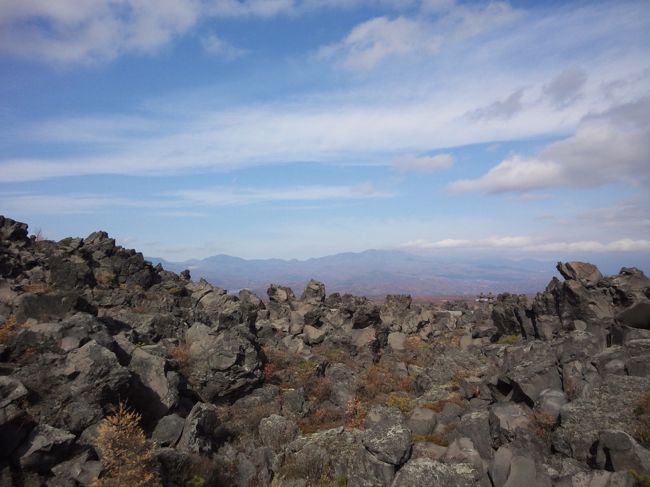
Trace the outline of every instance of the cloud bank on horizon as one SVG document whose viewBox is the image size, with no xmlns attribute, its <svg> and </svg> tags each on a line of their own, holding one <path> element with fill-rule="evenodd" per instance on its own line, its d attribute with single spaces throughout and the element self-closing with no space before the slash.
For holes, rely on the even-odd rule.
<svg viewBox="0 0 650 487">
<path fill-rule="evenodd" d="M 422 0 L 90 0 L 0 2 L 0 123 L 0 213 L 26 221 L 53 238 L 83 234 L 101 228 L 149 254 L 176 260 L 222 253 L 251 257 L 306 257 L 371 248 L 397 248 L 423 252 L 585 258 L 604 254 L 646 260 L 650 253 L 650 6 L 645 1 L 537 2 Z"/>
</svg>

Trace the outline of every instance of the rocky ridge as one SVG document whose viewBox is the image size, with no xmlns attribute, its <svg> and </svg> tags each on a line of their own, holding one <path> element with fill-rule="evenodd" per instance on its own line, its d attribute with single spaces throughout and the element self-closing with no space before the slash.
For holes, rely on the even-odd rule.
<svg viewBox="0 0 650 487">
<path fill-rule="evenodd" d="M 623 268 L 617 276 L 604 277 L 593 265 L 577 262 L 557 264 L 564 281 L 555 278 L 533 299 L 502 293 L 494 303 L 433 305 L 417 305 L 406 295 L 387 296 L 382 306 L 353 295 L 326 294 L 325 285 L 312 280 L 299 298 L 286 286 L 270 285 L 266 301 L 245 290 L 233 295 L 204 281 L 193 282 L 188 272 L 176 274 L 150 264 L 138 252 L 121 248 L 104 232 L 53 242 L 28 237 L 27 225 L 0 216 L 0 485 L 39 486 L 115 485 L 116 468 L 100 445 L 107 418 L 114 418 L 121 403 L 140 416 L 142 458 L 153 473 L 139 485 L 192 486 L 347 486 L 351 487 L 444 486 L 634 486 L 650 480 L 650 280 L 636 268 Z"/>
</svg>

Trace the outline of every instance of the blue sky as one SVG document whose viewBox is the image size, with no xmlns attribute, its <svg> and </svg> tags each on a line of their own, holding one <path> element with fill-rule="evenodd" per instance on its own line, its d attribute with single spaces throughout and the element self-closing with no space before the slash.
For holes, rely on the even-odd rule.
<svg viewBox="0 0 650 487">
<path fill-rule="evenodd" d="M 55 239 L 104 229 L 125 245 L 172 261 L 223 253 L 250 258 L 304 258 L 380 247 L 439 254 L 596 260 L 614 256 L 624 264 L 650 256 L 650 4 L 646 1 L 586 2 L 466 2 L 447 0 L 90 0 L 0 1 L 0 211 Z"/>
</svg>

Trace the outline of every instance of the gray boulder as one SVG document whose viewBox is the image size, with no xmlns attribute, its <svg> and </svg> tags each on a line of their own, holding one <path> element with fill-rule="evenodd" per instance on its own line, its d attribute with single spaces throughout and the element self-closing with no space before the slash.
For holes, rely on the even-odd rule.
<svg viewBox="0 0 650 487">
<path fill-rule="evenodd" d="M 177 405 L 179 400 L 179 378 L 178 373 L 167 369 L 167 360 L 148 351 L 146 347 L 138 347 L 132 353 L 129 368 L 139 382 L 139 388 L 137 401 L 143 405 L 154 418 L 160 418 Z"/>
<path fill-rule="evenodd" d="M 270 416 L 261 420 L 259 426 L 259 434 L 262 444 L 272 449 L 276 453 L 280 451 L 300 434 L 298 427 L 294 421 L 285 418 L 276 414 Z"/>
<path fill-rule="evenodd" d="M 186 341 L 189 346 L 189 382 L 194 385 L 203 399 L 208 402 L 213 402 L 236 394 L 240 394 L 249 390 L 260 382 L 262 378 L 261 364 L 257 349 L 253 341 L 255 337 L 237 327 L 219 332 L 197 322 L 186 333 Z"/>
<path fill-rule="evenodd" d="M 423 458 L 409 460 L 398 472 L 391 487 L 474 487 L 480 484 L 477 480 L 479 474 L 472 465 L 464 463 L 445 464 L 434 460 Z"/>
<path fill-rule="evenodd" d="M 394 465 L 398 466 L 402 464 L 409 458 L 412 444 L 411 433 L 407 426 L 401 413 L 398 409 L 382 406 L 374 406 L 368 413 L 365 420 L 365 430 L 363 433 L 363 445 L 379 460 Z"/>
<path fill-rule="evenodd" d="M 574 280 L 578 281 L 586 286 L 594 287 L 604 277 L 597 268 L 597 267 L 592 264 L 588 263 L 574 261 L 565 263 L 558 262 L 556 268 L 566 280 Z"/>
<path fill-rule="evenodd" d="M 182 433 L 177 445 L 177 449 L 182 452 L 197 453 L 208 453 L 212 451 L 216 445 L 215 443 L 217 427 L 221 424 L 217 414 L 217 408 L 213 405 L 199 402 L 195 404 L 190 413 L 186 418 Z"/>
<path fill-rule="evenodd" d="M 33 470 L 43 473 L 49 472 L 50 468 L 58 463 L 67 456 L 70 447 L 75 439 L 75 435 L 63 430 L 44 424 L 38 424 L 30 433 L 26 439 L 15 452 L 14 456 L 18 462 L 22 469 Z"/>
<path fill-rule="evenodd" d="M 301 297 L 301 301 L 307 302 L 313 304 L 319 304 L 325 302 L 326 294 L 325 285 L 321 282 L 311 279 L 307 285 Z"/>
<path fill-rule="evenodd" d="M 172 414 L 161 418 L 158 422 L 152 434 L 152 438 L 158 446 L 165 447 L 174 447 L 178 441 L 183 431 L 186 420 L 175 414 Z"/>
<path fill-rule="evenodd" d="M 623 431 L 617 430 L 604 430 L 599 433 L 598 440 L 598 448 L 596 456 L 596 464 L 600 469 L 604 469 L 616 471 L 627 471 L 632 470 L 639 473 L 646 472 L 650 472 L 650 452 L 637 443 L 631 436 Z"/>
<path fill-rule="evenodd" d="M 633 434 L 637 426 L 637 420 L 634 414 L 636 406 L 650 388 L 650 378 L 627 376 L 608 376 L 588 394 L 583 394 L 577 399 L 562 406 L 560 414 L 560 425 L 553 434 L 553 446 L 556 451 L 585 463 L 591 462 L 593 455 L 594 447 L 599 438 L 599 432 L 604 428 L 623 431 L 629 434 Z"/>
</svg>

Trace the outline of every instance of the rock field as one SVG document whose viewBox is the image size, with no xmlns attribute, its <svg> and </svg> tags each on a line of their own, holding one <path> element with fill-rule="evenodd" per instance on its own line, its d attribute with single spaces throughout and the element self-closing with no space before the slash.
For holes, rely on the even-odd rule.
<svg viewBox="0 0 650 487">
<path fill-rule="evenodd" d="M 627 487 L 650 486 L 650 280 L 637 268 L 623 268 L 618 275 L 604 277 L 594 265 L 578 262 L 559 263 L 558 270 L 565 280 L 554 279 L 534 299 L 501 293 L 493 302 L 416 305 L 408 295 L 389 295 L 382 305 L 354 295 L 327 294 L 323 284 L 312 280 L 298 297 L 287 287 L 271 284 L 264 300 L 248 291 L 231 294 L 204 281 L 194 282 L 187 271 L 178 275 L 146 262 L 141 253 L 119 247 L 105 232 L 55 242 L 28 237 L 27 225 L 0 216 L 0 486 L 124 486 L 424 487 L 433 486 L 530 487 Z"/>
</svg>

